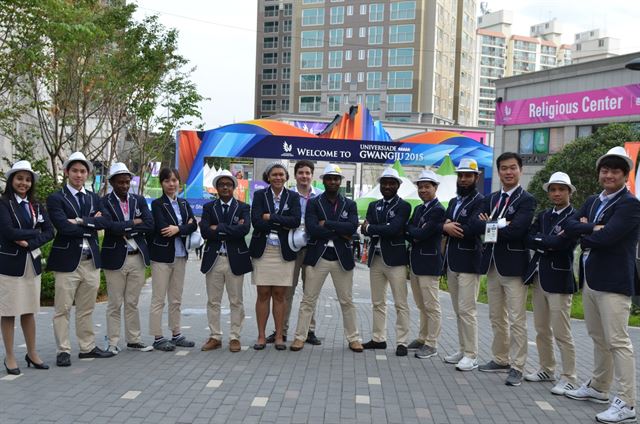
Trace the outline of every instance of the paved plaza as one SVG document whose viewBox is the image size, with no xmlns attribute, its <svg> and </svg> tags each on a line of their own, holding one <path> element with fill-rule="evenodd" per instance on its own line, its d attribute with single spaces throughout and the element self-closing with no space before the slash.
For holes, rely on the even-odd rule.
<svg viewBox="0 0 640 424">
<path fill-rule="evenodd" d="M 551 383 L 524 383 L 519 387 L 511 388 L 504 385 L 506 375 L 456 371 L 454 366 L 445 364 L 441 357 L 456 350 L 458 336 L 448 293 L 442 293 L 443 324 L 438 357 L 422 360 L 410 357 L 395 357 L 393 326 L 395 315 L 393 308 L 388 308 L 390 321 L 389 348 L 385 351 L 350 352 L 343 336 L 340 308 L 329 279 L 322 292 L 317 311 L 317 333 L 324 343 L 320 346 L 306 345 L 302 352 L 276 351 L 271 344 L 263 352 L 251 349 L 257 334 L 254 308 L 255 290 L 245 277 L 245 324 L 242 336 L 243 352 L 231 353 L 228 349 L 228 301 L 224 300 L 223 319 L 225 339 L 221 350 L 203 352 L 198 349 L 208 336 L 204 277 L 199 273 L 199 263 L 192 260 L 188 265 L 183 306 L 183 334 L 196 341 L 196 348 L 168 352 L 123 352 L 111 359 L 79 360 L 74 336 L 71 368 L 55 367 L 55 345 L 51 323 L 53 308 L 44 307 L 38 317 L 38 342 L 40 355 L 53 367 L 48 371 L 28 369 L 23 359 L 26 350 L 19 327 L 16 333 L 17 354 L 23 374 L 17 377 L 0 373 L 0 423 L 207 423 L 211 422 L 322 423 L 356 422 L 391 423 L 594 423 L 594 414 L 607 407 L 550 395 Z M 354 297 L 357 304 L 361 338 L 370 340 L 371 310 L 367 268 L 359 263 L 355 271 Z M 579 378 L 587 378 L 592 362 L 592 345 L 582 321 L 573 321 Z M 487 305 L 479 305 L 480 362 L 490 359 L 491 332 Z M 102 346 L 104 340 L 106 303 L 100 303 L 94 315 L 96 338 Z M 526 371 L 534 371 L 537 364 L 532 317 L 529 313 L 529 359 Z M 140 301 L 143 331 L 146 335 L 151 288 L 148 282 Z M 418 312 L 411 298 L 412 336 L 417 334 Z M 295 298 L 291 326 L 295 325 L 301 294 L 301 286 Z M 631 329 L 634 346 L 640 346 L 640 331 Z M 270 321 L 268 331 L 274 328 Z"/>
</svg>

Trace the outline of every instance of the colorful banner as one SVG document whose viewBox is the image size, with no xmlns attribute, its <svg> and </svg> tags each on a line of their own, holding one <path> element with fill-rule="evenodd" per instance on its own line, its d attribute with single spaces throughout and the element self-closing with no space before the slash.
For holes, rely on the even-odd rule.
<svg viewBox="0 0 640 424">
<path fill-rule="evenodd" d="M 496 124 L 504 126 L 526 124 L 601 118 L 616 116 L 640 115 L 640 84 L 629 85 L 596 90 L 586 91 L 550 96 L 502 102 L 496 104 Z"/>
<path fill-rule="evenodd" d="M 295 127 L 315 135 L 320 133 L 327 127 L 328 123 L 326 122 L 304 121 L 285 121 Z"/>
<path fill-rule="evenodd" d="M 625 150 L 629 156 L 632 160 L 634 165 L 633 169 L 630 171 L 629 176 L 627 183 L 627 187 L 637 198 L 639 193 L 636 192 L 636 181 L 638 180 L 638 176 L 636 172 L 638 155 L 640 152 L 640 142 L 626 142 L 624 146 Z"/>
</svg>

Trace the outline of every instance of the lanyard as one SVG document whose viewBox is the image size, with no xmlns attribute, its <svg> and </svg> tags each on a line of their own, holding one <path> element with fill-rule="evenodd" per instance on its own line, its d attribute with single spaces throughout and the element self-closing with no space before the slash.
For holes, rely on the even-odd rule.
<svg viewBox="0 0 640 424">
<path fill-rule="evenodd" d="M 507 207 L 512 196 L 508 196 L 505 200 L 505 202 L 501 209 L 501 210 L 498 216 L 493 219 L 498 219 L 502 218 L 506 215 Z M 493 217 L 497 210 L 497 209 L 501 202 L 501 197 L 499 200 L 492 211 L 490 217 Z"/>
</svg>

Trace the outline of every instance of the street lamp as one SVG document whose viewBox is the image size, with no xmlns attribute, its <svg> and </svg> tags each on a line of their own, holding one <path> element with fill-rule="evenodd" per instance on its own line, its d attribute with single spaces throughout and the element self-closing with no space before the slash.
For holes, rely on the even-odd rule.
<svg viewBox="0 0 640 424">
<path fill-rule="evenodd" d="M 640 71 L 640 57 L 639 57 L 632 60 L 625 65 L 625 69 L 626 68 L 630 70 Z"/>
</svg>

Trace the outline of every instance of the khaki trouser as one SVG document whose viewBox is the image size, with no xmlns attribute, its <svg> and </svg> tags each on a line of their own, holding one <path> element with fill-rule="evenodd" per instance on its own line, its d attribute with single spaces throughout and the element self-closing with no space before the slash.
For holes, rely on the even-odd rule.
<svg viewBox="0 0 640 424">
<path fill-rule="evenodd" d="M 577 380 L 576 371 L 576 361 L 575 348 L 571 332 L 570 317 L 572 294 L 554 293 L 546 292 L 540 285 L 537 275 L 533 287 L 533 303 L 534 323 L 536 331 L 536 343 L 541 369 L 554 376 L 556 364 L 553 347 L 554 338 L 561 353 L 562 367 L 561 377 L 567 381 L 576 384 Z"/>
<path fill-rule="evenodd" d="M 477 308 L 476 303 L 479 290 L 479 275 L 470 273 L 457 273 L 448 268 L 447 273 L 447 282 L 453 308 L 456 315 L 459 344 L 459 351 L 469 358 L 476 359 L 478 354 Z"/>
<path fill-rule="evenodd" d="M 124 302 L 125 330 L 125 337 L 128 344 L 141 342 L 140 318 L 138 308 L 138 304 L 141 291 L 145 283 L 145 266 L 142 256 L 139 252 L 135 255 L 127 255 L 123 267 L 119 270 L 104 270 L 107 283 L 108 303 L 106 316 L 107 320 L 107 332 L 109 345 L 117 346 L 120 338 L 121 320 L 121 308 Z"/>
<path fill-rule="evenodd" d="M 176 257 L 174 263 L 168 263 L 152 262 L 151 266 L 152 272 L 152 295 L 149 320 L 150 332 L 152 336 L 162 336 L 162 315 L 165 303 L 165 298 L 168 298 L 168 325 L 173 334 L 180 334 L 181 305 L 184 281 L 186 262 L 186 258 L 182 257 Z"/>
<path fill-rule="evenodd" d="M 341 307 L 343 318 L 344 333 L 348 342 L 360 341 L 359 335 L 356 322 L 356 308 L 352 300 L 353 270 L 347 271 L 343 270 L 338 260 L 330 261 L 320 258 L 314 267 L 308 265 L 303 297 L 300 308 L 295 338 L 299 340 L 306 340 L 309 327 L 312 317 L 317 305 L 318 296 L 329 273 L 333 282 L 337 297 Z"/>
<path fill-rule="evenodd" d="M 287 291 L 287 312 L 284 325 L 284 333 L 287 334 L 289 327 L 289 322 L 292 309 L 292 305 L 293 299 L 300 277 L 302 278 L 303 286 L 303 291 L 306 283 L 306 266 L 302 265 L 307 249 L 303 248 L 297 252 L 292 281 L 292 286 Z M 316 324 L 315 317 L 315 309 L 310 322 L 309 331 L 315 331 Z"/>
<path fill-rule="evenodd" d="M 584 317 L 588 332 L 594 343 L 594 368 L 590 386 L 599 391 L 609 393 L 614 376 L 618 386 L 618 397 L 631 407 L 636 405 L 636 374 L 633 347 L 628 332 L 628 320 L 630 312 L 631 298 L 622 294 L 607 292 L 596 291 L 589 288 L 588 283 L 584 283 L 583 296 Z"/>
<path fill-rule="evenodd" d="M 526 307 L 527 287 L 523 284 L 522 277 L 508 277 L 499 275 L 493 262 L 488 272 L 487 289 L 490 319 L 494 337 L 492 345 L 492 352 L 495 362 L 501 365 L 509 365 L 519 371 L 523 372 L 527 356 L 527 349 L 528 345 L 527 336 Z"/>
<path fill-rule="evenodd" d="M 57 353 L 70 353 L 71 349 L 69 334 L 69 323 L 70 313 L 74 301 L 76 306 L 75 317 L 76 335 L 81 353 L 90 352 L 96 346 L 95 341 L 94 326 L 92 316 L 94 309 L 100 281 L 100 271 L 95 267 L 92 259 L 87 260 L 81 260 L 75 271 L 71 272 L 55 272 L 55 293 L 54 304 L 55 314 L 53 318 L 54 333 L 57 345 Z"/>
<path fill-rule="evenodd" d="M 388 283 L 391 287 L 391 290 L 395 305 L 397 318 L 396 323 L 396 343 L 399 345 L 406 345 L 409 331 L 409 327 L 410 317 L 407 298 L 408 294 L 406 275 L 406 266 L 395 266 L 391 267 L 385 265 L 380 255 L 375 255 L 371 263 L 370 274 L 371 294 L 373 310 L 372 340 L 378 342 L 386 341 L 386 291 Z"/>
<path fill-rule="evenodd" d="M 439 299 L 439 277 L 427 275 L 416 275 L 411 271 L 410 279 L 413 296 L 420 313 L 420 321 L 419 332 L 417 340 L 431 347 L 437 347 L 437 342 L 441 329 L 441 311 Z"/>
<path fill-rule="evenodd" d="M 206 285 L 208 301 L 207 304 L 207 311 L 208 323 L 210 331 L 210 337 L 219 340 L 222 338 L 222 331 L 220 321 L 220 310 L 224 289 L 226 287 L 230 308 L 230 340 L 239 340 L 245 316 L 243 301 L 243 287 L 244 275 L 234 275 L 231 270 L 227 256 L 218 256 L 214 265 L 206 275 Z"/>
</svg>

